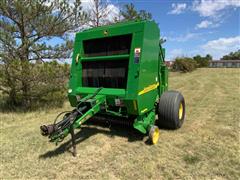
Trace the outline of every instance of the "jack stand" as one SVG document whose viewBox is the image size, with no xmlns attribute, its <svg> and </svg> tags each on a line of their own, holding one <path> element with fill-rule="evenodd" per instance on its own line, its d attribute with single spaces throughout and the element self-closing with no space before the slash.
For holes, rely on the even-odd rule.
<svg viewBox="0 0 240 180">
<path fill-rule="evenodd" d="M 70 130 L 72 143 L 73 151 L 73 155 L 75 158 L 77 153 L 76 152 L 76 144 L 75 139 L 74 130 L 72 126 L 71 126 Z"/>
</svg>

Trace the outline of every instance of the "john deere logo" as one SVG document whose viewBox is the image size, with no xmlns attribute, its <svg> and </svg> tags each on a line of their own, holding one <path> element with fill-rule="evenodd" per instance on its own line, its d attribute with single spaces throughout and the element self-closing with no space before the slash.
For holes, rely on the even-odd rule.
<svg viewBox="0 0 240 180">
<path fill-rule="evenodd" d="M 108 31 L 106 30 L 103 32 L 106 37 L 108 35 Z"/>
</svg>

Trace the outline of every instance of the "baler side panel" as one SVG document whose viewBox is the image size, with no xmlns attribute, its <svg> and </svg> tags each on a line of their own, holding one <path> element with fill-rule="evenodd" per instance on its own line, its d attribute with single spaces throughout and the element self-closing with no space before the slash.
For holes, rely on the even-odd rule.
<svg viewBox="0 0 240 180">
<path fill-rule="evenodd" d="M 154 105 L 156 98 L 158 94 L 158 87 L 159 83 L 158 76 L 158 68 L 159 46 L 159 32 L 158 28 L 156 24 L 152 22 L 148 22 L 145 24 L 144 31 L 144 38 L 143 42 L 141 58 L 140 63 L 140 69 L 138 93 L 138 100 L 139 114 L 142 114 L 154 109 Z"/>
<path fill-rule="evenodd" d="M 69 86 L 69 90 L 68 96 L 71 106 L 76 106 L 77 102 L 76 95 L 75 97 L 77 86 L 78 88 L 79 84 L 82 84 L 82 81 L 80 77 L 79 79 L 79 73 L 83 73 L 81 71 L 81 63 L 77 62 L 76 63 L 76 58 L 79 61 L 81 55 L 83 54 L 81 52 L 82 42 L 76 41 L 75 40 L 73 53 L 72 57 L 72 61 L 70 73 Z"/>
<path fill-rule="evenodd" d="M 138 95 L 138 88 L 140 68 L 140 63 L 142 62 L 136 63 L 134 61 L 134 52 L 135 48 L 142 48 L 143 40 L 143 31 L 141 31 L 133 33 L 133 37 L 132 41 L 131 50 L 129 61 L 129 65 L 128 82 L 127 90 L 126 95 L 124 102 L 127 108 L 128 114 L 138 115 L 138 105 L 136 100 Z"/>
</svg>

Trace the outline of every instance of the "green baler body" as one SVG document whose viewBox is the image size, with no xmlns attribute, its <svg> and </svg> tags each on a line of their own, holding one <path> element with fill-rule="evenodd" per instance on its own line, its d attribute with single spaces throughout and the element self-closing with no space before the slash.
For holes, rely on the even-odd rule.
<svg viewBox="0 0 240 180">
<path fill-rule="evenodd" d="M 155 102 L 168 87 L 168 72 L 166 67 L 163 62 L 164 50 L 162 52 L 159 46 L 160 34 L 159 29 L 156 23 L 152 21 L 135 21 L 133 22 L 128 22 L 94 28 L 76 34 L 71 70 L 68 95 L 71 105 L 76 106 L 78 97 L 79 99 L 95 92 L 97 88 L 102 87 L 104 88 L 99 92 L 99 95 L 106 95 L 106 103 L 108 106 L 125 108 L 128 115 L 142 116 L 147 113 L 155 111 Z M 129 41 L 129 49 L 126 48 L 127 44 L 125 41 Z M 113 73 L 116 79 L 112 79 L 111 73 Z M 110 70 L 103 69 L 110 66 Z M 109 87 L 112 82 L 114 87 Z M 123 81 L 127 81 L 125 86 Z M 94 73 L 95 69 L 99 72 Z M 93 45 L 95 41 L 97 45 Z M 126 75 L 122 78 L 122 74 Z M 92 77 L 96 79 L 88 79 Z M 85 85 L 87 84 L 92 84 L 89 86 Z M 97 83 L 93 84 L 95 80 Z M 116 102 L 121 102 L 120 104 Z"/>
</svg>

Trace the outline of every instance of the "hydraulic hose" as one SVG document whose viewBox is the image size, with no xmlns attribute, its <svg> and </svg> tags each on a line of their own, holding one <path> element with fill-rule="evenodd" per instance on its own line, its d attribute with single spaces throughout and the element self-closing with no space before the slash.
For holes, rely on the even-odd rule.
<svg viewBox="0 0 240 180">
<path fill-rule="evenodd" d="M 50 136 L 54 134 L 58 135 L 59 134 L 65 130 L 63 129 L 70 128 L 77 118 L 77 117 L 82 116 L 87 109 L 87 105 L 81 106 L 80 105 L 88 100 L 93 98 L 101 91 L 102 87 L 100 87 L 90 96 L 86 98 L 79 102 L 75 109 L 74 109 L 71 111 L 66 111 L 59 113 L 55 119 L 53 124 L 48 125 L 44 125 L 40 126 L 41 134 L 44 136 Z M 62 120 L 58 122 L 57 121 L 57 120 L 64 112 L 65 114 Z"/>
</svg>

